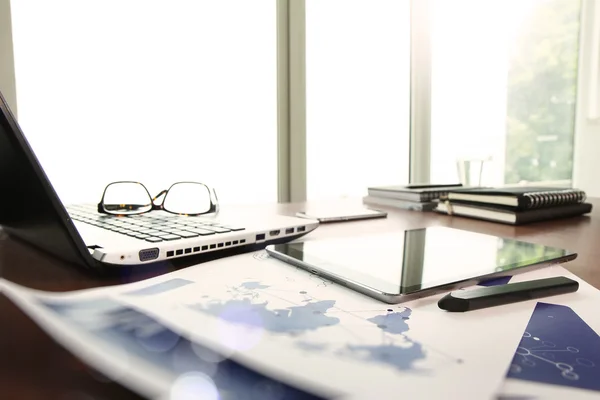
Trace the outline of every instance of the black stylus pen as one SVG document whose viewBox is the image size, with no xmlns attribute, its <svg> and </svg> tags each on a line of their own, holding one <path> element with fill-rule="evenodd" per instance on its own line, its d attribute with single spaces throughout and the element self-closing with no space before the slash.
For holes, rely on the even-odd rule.
<svg viewBox="0 0 600 400">
<path fill-rule="evenodd" d="M 579 286 L 578 282 L 565 277 L 556 277 L 516 283 L 470 290 L 456 291 L 448 294 L 438 301 L 439 308 L 452 312 L 462 312 L 490 307 L 523 301 L 538 298 L 568 293 L 577 291 Z"/>
</svg>

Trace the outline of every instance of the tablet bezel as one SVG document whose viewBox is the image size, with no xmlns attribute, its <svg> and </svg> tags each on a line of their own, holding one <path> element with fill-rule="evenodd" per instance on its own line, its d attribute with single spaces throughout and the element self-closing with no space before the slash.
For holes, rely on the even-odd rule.
<svg viewBox="0 0 600 400">
<path fill-rule="evenodd" d="M 368 274 L 368 271 L 358 271 L 344 268 L 333 260 L 320 259 L 300 249 L 304 242 L 287 243 L 267 246 L 266 250 L 273 257 L 327 278 L 337 283 L 348 287 L 388 303 L 398 303 L 412 299 L 449 291 L 476 284 L 485 280 L 505 276 L 511 276 L 550 265 L 563 263 L 575 259 L 578 255 L 571 251 L 551 246 L 547 246 L 523 241 L 517 239 L 503 238 L 497 238 L 537 246 L 546 249 L 556 250 L 563 253 L 560 255 L 529 260 L 522 266 L 523 260 L 517 263 L 504 265 L 503 267 L 512 266 L 511 268 L 501 270 L 498 265 L 493 273 L 482 273 L 481 275 L 451 279 L 441 282 L 404 287 L 400 284 L 392 285 Z M 440 229 L 462 231 L 454 228 L 436 227 L 408 230 L 403 232 L 412 232 L 435 229 Z M 492 236 L 468 231 L 471 233 L 484 236 Z"/>
</svg>

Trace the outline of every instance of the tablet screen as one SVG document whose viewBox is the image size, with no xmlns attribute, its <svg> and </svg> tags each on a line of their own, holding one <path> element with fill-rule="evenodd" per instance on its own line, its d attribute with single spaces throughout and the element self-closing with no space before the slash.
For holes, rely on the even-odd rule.
<svg viewBox="0 0 600 400">
<path fill-rule="evenodd" d="M 567 250 L 445 227 L 429 228 L 374 235 L 357 236 L 349 238 L 329 239 L 276 245 L 275 250 L 298 260 L 315 266 L 330 273 L 390 294 L 406 294 L 425 289 L 485 276 L 504 271 L 510 272 L 526 266 L 560 259 L 573 254 Z"/>
</svg>

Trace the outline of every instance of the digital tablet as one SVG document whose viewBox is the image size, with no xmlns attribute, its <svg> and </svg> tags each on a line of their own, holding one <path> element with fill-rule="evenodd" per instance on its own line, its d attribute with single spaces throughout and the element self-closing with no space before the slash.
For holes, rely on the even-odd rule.
<svg viewBox="0 0 600 400">
<path fill-rule="evenodd" d="M 388 303 L 396 303 L 472 285 L 490 278 L 508 276 L 553 264 L 563 263 L 575 259 L 576 253 L 563 249 L 445 227 L 434 227 L 389 233 L 281 244 L 267 246 L 266 250 L 272 256 Z"/>
<path fill-rule="evenodd" d="M 332 206 L 319 205 L 307 208 L 306 210 L 296 213 L 297 218 L 298 217 L 317 220 L 323 223 L 331 222 L 348 221 L 365 219 L 386 217 L 387 213 L 383 211 L 368 208 L 360 205 Z"/>
</svg>

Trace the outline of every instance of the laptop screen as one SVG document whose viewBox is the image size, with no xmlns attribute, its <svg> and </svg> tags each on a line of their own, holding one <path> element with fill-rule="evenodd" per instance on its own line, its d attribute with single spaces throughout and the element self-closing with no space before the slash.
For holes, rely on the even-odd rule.
<svg viewBox="0 0 600 400">
<path fill-rule="evenodd" d="M 7 233 L 20 238 L 64 260 L 81 265 L 93 266 L 93 262 L 86 248 L 33 152 L 12 114 L 2 95 L 0 93 L 0 181 L 3 189 L 0 198 L 0 223 Z"/>
</svg>

